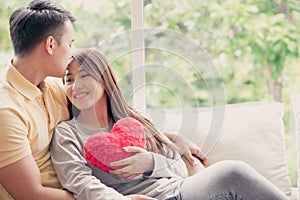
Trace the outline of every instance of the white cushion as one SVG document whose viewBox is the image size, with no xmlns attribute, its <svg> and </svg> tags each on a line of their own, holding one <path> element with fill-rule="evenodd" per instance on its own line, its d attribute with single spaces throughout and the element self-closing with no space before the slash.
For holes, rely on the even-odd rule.
<svg viewBox="0 0 300 200">
<path fill-rule="evenodd" d="M 288 170 L 285 152 L 284 127 L 282 118 L 284 113 L 283 104 L 275 102 L 261 103 L 255 102 L 251 102 L 208 108 L 183 109 L 179 114 L 173 113 L 169 110 L 163 110 L 164 113 L 156 111 L 150 111 L 150 117 L 159 129 L 163 131 L 174 131 L 183 134 L 192 140 L 202 148 L 203 152 L 208 155 L 208 161 L 209 165 L 222 160 L 242 160 L 249 164 L 289 196 L 291 195 L 291 183 L 288 174 Z"/>
</svg>

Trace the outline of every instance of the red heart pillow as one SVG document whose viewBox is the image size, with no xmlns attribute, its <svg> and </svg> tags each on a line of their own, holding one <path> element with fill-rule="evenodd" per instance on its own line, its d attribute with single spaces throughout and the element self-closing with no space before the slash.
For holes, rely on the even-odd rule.
<svg viewBox="0 0 300 200">
<path fill-rule="evenodd" d="M 143 126 L 140 122 L 133 118 L 128 117 L 121 119 L 115 123 L 111 131 L 112 132 L 105 132 L 97 133 L 89 138 L 86 142 L 84 146 L 84 150 L 86 159 L 90 162 L 90 164 L 106 172 L 112 169 L 116 168 L 109 166 L 109 163 L 123 159 L 128 157 L 132 155 L 132 153 L 124 152 L 123 147 L 131 146 L 135 146 L 140 147 L 146 149 L 146 139 L 144 131 Z"/>
</svg>

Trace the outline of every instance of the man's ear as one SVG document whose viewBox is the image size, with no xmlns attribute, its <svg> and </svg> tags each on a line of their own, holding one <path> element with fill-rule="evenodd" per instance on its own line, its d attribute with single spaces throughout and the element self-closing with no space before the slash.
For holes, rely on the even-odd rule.
<svg viewBox="0 0 300 200">
<path fill-rule="evenodd" d="M 45 49 L 48 54 L 52 55 L 54 54 L 54 50 L 56 46 L 56 41 L 54 37 L 52 36 L 48 36 L 46 39 Z"/>
</svg>

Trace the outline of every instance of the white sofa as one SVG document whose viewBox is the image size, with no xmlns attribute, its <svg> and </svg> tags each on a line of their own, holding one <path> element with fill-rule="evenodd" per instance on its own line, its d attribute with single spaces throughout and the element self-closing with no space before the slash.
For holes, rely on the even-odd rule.
<svg viewBox="0 0 300 200">
<path fill-rule="evenodd" d="M 294 93 L 292 96 L 292 107 L 294 118 L 295 130 L 297 138 L 297 165 L 298 183 L 298 199 L 300 199 L 300 163 L 300 93 Z"/>
<path fill-rule="evenodd" d="M 237 104 L 207 108 L 200 108 L 184 109 L 177 111 L 165 109 L 157 109 L 149 110 L 150 117 L 154 123 L 160 130 L 177 132 L 185 135 L 201 147 L 203 151 L 208 157 L 208 163 L 211 165 L 221 160 L 241 160 L 249 164 L 279 188 L 292 199 L 298 199 L 298 188 L 292 188 L 289 176 L 285 151 L 284 128 L 283 120 L 284 108 L 282 104 L 277 102 L 250 102 Z"/>
</svg>

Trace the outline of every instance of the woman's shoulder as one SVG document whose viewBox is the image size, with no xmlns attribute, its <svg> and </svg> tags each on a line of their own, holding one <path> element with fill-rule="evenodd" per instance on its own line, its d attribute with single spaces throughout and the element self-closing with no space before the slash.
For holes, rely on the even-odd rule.
<svg viewBox="0 0 300 200">
<path fill-rule="evenodd" d="M 75 122 L 74 117 L 73 119 L 61 121 L 60 123 L 57 123 L 59 124 L 55 127 L 58 128 L 62 128 L 75 126 Z"/>
<path fill-rule="evenodd" d="M 76 125 L 74 119 L 69 120 L 63 121 L 62 121 L 56 126 L 54 131 L 56 135 L 57 134 L 68 134 L 73 133 Z"/>
</svg>

